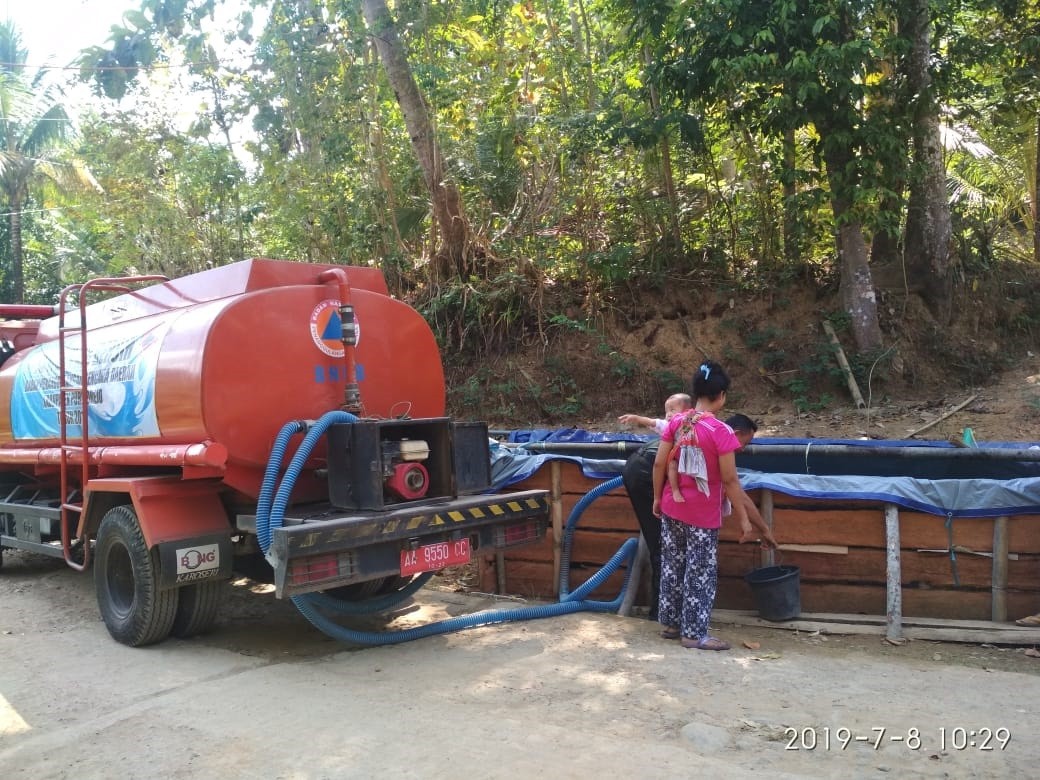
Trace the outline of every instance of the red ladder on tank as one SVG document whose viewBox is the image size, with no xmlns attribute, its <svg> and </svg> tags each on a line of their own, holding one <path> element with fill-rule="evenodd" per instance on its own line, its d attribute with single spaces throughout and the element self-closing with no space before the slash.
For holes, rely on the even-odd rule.
<svg viewBox="0 0 1040 780">
<path fill-rule="evenodd" d="M 63 289 L 58 300 L 59 397 L 60 483 L 61 509 L 60 526 L 63 555 L 67 565 L 82 572 L 90 564 L 90 549 L 82 517 L 84 492 L 89 480 L 90 456 L 88 442 L 88 419 L 89 389 L 86 310 L 88 293 L 95 291 L 129 293 L 132 285 L 149 282 L 168 281 L 168 277 L 160 275 L 141 275 L 113 278 L 97 278 L 81 284 L 70 285 Z M 69 443 L 69 420 L 67 396 L 73 393 L 78 394 L 80 430 L 77 444 Z M 79 373 L 70 377 L 67 373 L 67 338 L 69 334 L 79 334 Z M 75 455 L 80 464 L 79 487 L 79 503 L 75 503 L 69 471 Z M 66 325 L 67 298 L 78 293 L 78 324 Z M 82 542 L 83 554 L 82 563 L 73 558 L 71 523 L 73 513 L 78 517 L 75 539 Z"/>
</svg>

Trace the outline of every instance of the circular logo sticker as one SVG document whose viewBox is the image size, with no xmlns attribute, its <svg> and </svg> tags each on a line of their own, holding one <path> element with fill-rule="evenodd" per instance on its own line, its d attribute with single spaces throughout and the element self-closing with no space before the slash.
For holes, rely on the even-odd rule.
<svg viewBox="0 0 1040 780">
<path fill-rule="evenodd" d="M 339 311 L 340 301 L 333 299 L 327 299 L 318 304 L 313 310 L 310 316 L 310 333 L 315 344 L 322 352 L 331 357 L 340 358 L 344 357 L 344 348 L 342 340 L 343 330 Z"/>
</svg>

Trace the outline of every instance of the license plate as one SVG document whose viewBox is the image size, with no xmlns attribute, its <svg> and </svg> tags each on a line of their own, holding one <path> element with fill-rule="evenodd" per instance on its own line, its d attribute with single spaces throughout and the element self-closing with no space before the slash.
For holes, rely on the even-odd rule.
<svg viewBox="0 0 1040 780">
<path fill-rule="evenodd" d="M 421 546 L 413 550 L 402 551 L 400 561 L 401 575 L 407 575 L 438 570 L 445 567 L 459 565 L 467 563 L 471 560 L 471 550 L 469 538 L 465 538 L 458 541 L 442 542 Z"/>
</svg>

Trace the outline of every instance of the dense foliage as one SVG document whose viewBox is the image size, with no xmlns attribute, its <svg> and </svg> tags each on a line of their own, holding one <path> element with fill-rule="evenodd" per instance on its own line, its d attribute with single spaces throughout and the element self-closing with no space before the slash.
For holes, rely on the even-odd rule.
<svg viewBox="0 0 1040 780">
<path fill-rule="evenodd" d="M 546 289 L 576 289 L 587 303 L 632 278 L 653 284 L 680 275 L 757 290 L 792 279 L 839 280 L 845 293 L 845 321 L 863 352 L 881 348 L 870 273 L 880 265 L 905 265 L 908 284 L 949 301 L 948 286 L 1010 259 L 1036 263 L 1040 245 L 1035 209 L 1040 127 L 1040 8 L 1034 0 L 867 2 L 851 0 L 544 0 L 540 3 L 301 0 L 130 0 L 108 43 L 81 53 L 79 77 L 94 90 L 94 100 L 76 110 L 79 133 L 59 148 L 62 162 L 92 175 L 97 188 L 44 187 L 46 169 L 18 167 L 35 121 L 61 107 L 36 74 L 15 66 L 0 73 L 0 177 L 9 219 L 0 238 L 4 297 L 21 296 L 41 300 L 89 273 L 135 271 L 175 275 L 255 255 L 379 265 L 397 293 L 410 295 L 427 314 L 446 346 L 496 350 L 509 338 L 582 322 L 595 307 L 548 313 L 541 304 Z M 11 111 L 8 95 L 40 98 L 32 110 Z"/>
</svg>

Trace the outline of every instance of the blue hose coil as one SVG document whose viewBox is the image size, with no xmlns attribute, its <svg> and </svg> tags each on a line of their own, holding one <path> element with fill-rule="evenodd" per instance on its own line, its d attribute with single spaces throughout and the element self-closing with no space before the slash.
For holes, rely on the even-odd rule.
<svg viewBox="0 0 1040 780">
<path fill-rule="evenodd" d="M 565 525 L 561 556 L 561 563 L 559 591 L 562 600 L 569 592 L 569 573 L 571 549 L 574 531 L 581 516 L 589 505 L 597 499 L 612 490 L 622 486 L 622 477 L 618 476 L 599 485 L 584 495 L 573 508 Z"/>
<path fill-rule="evenodd" d="M 346 615 L 356 615 L 371 614 L 387 610 L 414 594 L 432 578 L 434 572 L 425 572 L 415 577 L 406 585 L 399 590 L 360 601 L 347 601 L 319 592 L 308 594 L 308 600 L 311 605 Z"/>
<path fill-rule="evenodd" d="M 337 423 L 354 423 L 359 419 L 353 414 L 340 411 L 328 412 L 311 426 L 292 459 L 275 494 L 269 511 L 262 512 L 259 501 L 257 511 L 257 536 L 263 553 L 268 553 L 272 539 L 272 532 L 282 525 L 285 510 L 295 483 L 314 447 L 330 426 Z M 277 474 L 278 464 L 272 467 L 270 461 L 264 475 L 270 472 Z M 287 430 L 285 426 L 279 436 Z M 266 486 L 262 485 L 261 494 Z M 263 526 L 263 536 L 260 535 Z"/>
<path fill-rule="evenodd" d="M 504 610 L 489 610 L 436 622 L 414 628 L 388 632 L 358 631 L 341 626 L 322 613 L 320 609 L 355 615 L 384 611 L 413 594 L 432 577 L 432 572 L 421 575 L 400 590 L 360 602 L 348 602 L 320 593 L 292 596 L 291 600 L 304 617 L 319 630 L 337 640 L 363 645 L 382 645 L 395 644 L 476 627 L 551 617 L 582 611 L 611 612 L 619 609 L 629 586 L 633 562 L 638 548 L 638 538 L 629 538 L 599 571 L 571 593 L 569 586 L 570 548 L 577 523 L 585 509 L 599 497 L 622 485 L 620 476 L 598 486 L 581 498 L 572 510 L 566 525 L 561 560 L 560 601 L 553 604 Z M 334 411 L 324 415 L 311 426 L 301 420 L 287 423 L 277 436 L 266 468 L 257 505 L 256 522 L 258 543 L 265 554 L 269 552 L 275 529 L 281 527 L 292 490 L 314 446 L 332 424 L 353 423 L 359 419 L 348 412 Z M 600 586 L 624 564 L 629 564 L 619 595 L 611 601 L 588 600 L 586 596 Z M 275 484 L 290 437 L 305 430 L 307 432 L 275 490 Z"/>
<path fill-rule="evenodd" d="M 272 500 L 274 494 L 279 470 L 291 436 L 306 429 L 308 424 L 303 421 L 292 421 L 283 426 L 277 435 L 265 470 L 257 505 L 257 536 L 259 545 L 265 554 L 268 550 L 272 541 L 270 523 L 266 522 L 261 526 L 259 519 L 262 516 L 269 518 Z"/>
</svg>

